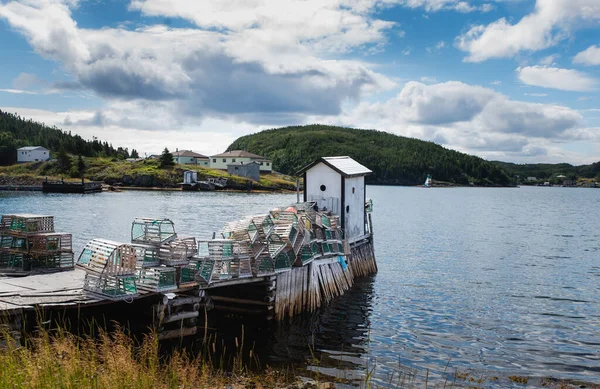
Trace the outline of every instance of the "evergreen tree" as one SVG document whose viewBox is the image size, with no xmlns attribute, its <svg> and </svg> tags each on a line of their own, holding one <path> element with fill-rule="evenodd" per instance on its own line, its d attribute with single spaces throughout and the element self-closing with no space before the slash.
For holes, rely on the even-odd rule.
<svg viewBox="0 0 600 389">
<path fill-rule="evenodd" d="M 86 166 L 84 161 L 81 155 L 78 156 L 77 167 L 77 171 L 79 175 L 80 178 L 83 178 L 85 172 Z"/>
<path fill-rule="evenodd" d="M 173 154 L 169 152 L 168 148 L 165 148 L 159 158 L 159 165 L 162 169 L 163 168 L 171 167 L 175 165 Z"/>
<path fill-rule="evenodd" d="M 131 158 L 139 158 L 139 155 L 136 149 L 132 149 L 131 154 L 130 153 Z"/>
<path fill-rule="evenodd" d="M 57 156 L 57 161 L 60 173 L 67 173 L 71 169 L 72 161 L 71 157 L 67 154 L 64 148 L 61 148 Z"/>
</svg>

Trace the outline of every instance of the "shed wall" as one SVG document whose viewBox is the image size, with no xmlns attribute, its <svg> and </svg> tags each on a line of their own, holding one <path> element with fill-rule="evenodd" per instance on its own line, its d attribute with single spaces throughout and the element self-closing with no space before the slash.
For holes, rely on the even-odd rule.
<svg viewBox="0 0 600 389">
<path fill-rule="evenodd" d="M 323 163 L 319 163 L 306 171 L 306 180 L 305 184 L 306 198 L 309 201 L 317 201 L 321 208 L 326 202 L 326 198 L 334 198 L 338 199 L 335 206 L 331 209 L 336 215 L 341 215 L 340 205 L 342 196 L 341 175 Z M 320 190 L 322 185 L 325 187 L 324 191 Z"/>
<path fill-rule="evenodd" d="M 24 151 L 18 150 L 17 153 L 17 162 L 46 161 L 50 158 L 49 151 L 44 149 L 38 150 L 28 150 Z"/>
<path fill-rule="evenodd" d="M 365 195 L 364 176 L 359 177 L 349 178 L 345 178 L 345 189 L 344 193 L 345 197 L 344 203 L 345 203 L 344 227 L 346 239 L 364 235 L 365 231 Z"/>
</svg>

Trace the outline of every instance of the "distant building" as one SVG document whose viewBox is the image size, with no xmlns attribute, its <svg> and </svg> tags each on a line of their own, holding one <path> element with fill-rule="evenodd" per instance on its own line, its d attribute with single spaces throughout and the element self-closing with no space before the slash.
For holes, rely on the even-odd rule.
<svg viewBox="0 0 600 389">
<path fill-rule="evenodd" d="M 233 150 L 225 153 L 214 155 L 210 157 L 210 167 L 216 169 L 227 170 L 227 165 L 231 164 L 240 163 L 248 164 L 255 161 L 259 166 L 261 172 L 272 172 L 272 161 L 269 160 L 262 156 L 241 150 Z"/>
<path fill-rule="evenodd" d="M 557 175 L 556 178 L 559 179 L 563 179 L 567 178 L 566 176 L 561 174 L 562 175 Z"/>
<path fill-rule="evenodd" d="M 27 146 L 29 147 L 24 147 L 17 149 L 17 162 L 19 163 L 30 162 L 45 161 L 50 158 L 50 151 L 44 147 L 38 146 Z"/>
<path fill-rule="evenodd" d="M 249 163 L 238 162 L 232 163 L 227 165 L 227 172 L 232 175 L 235 175 L 251 179 L 255 181 L 260 181 L 260 165 L 256 162 L 253 161 Z"/>
<path fill-rule="evenodd" d="M 134 162 L 138 162 L 144 160 L 143 158 L 126 158 L 125 161 L 128 162 L 132 163 Z"/>
<path fill-rule="evenodd" d="M 202 155 L 189 150 L 180 150 L 182 151 L 177 150 L 176 152 L 172 153 L 174 158 L 175 163 L 180 164 L 186 164 L 199 165 L 208 167 L 210 164 L 210 160 L 208 156 Z"/>
<path fill-rule="evenodd" d="M 530 176 L 525 179 L 528 181 L 537 181 L 537 178 L 533 176 Z"/>
</svg>

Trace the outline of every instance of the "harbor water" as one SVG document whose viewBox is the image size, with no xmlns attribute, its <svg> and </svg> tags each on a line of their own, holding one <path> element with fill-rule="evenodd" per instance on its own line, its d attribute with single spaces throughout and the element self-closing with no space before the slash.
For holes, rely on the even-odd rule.
<svg viewBox="0 0 600 389">
<path fill-rule="evenodd" d="M 366 194 L 375 201 L 373 214 L 375 250 L 379 268 L 378 275 L 359 281 L 349 293 L 310 317 L 299 318 L 268 333 L 247 331 L 247 342 L 255 342 L 264 364 L 295 364 L 326 375 L 354 378 L 375 367 L 375 381 L 383 385 L 394 375 L 407 369 L 443 378 L 446 372 L 453 369 L 503 376 L 550 377 L 600 383 L 600 234 L 597 211 L 600 207 L 600 190 L 589 189 L 524 187 L 516 189 L 462 188 L 445 189 L 369 186 Z M 207 239 L 226 222 L 295 202 L 296 194 L 207 193 L 126 191 L 85 195 L 56 195 L 33 192 L 0 192 L 0 213 L 37 213 L 54 215 L 57 231 L 73 233 L 76 257 L 88 240 L 98 237 L 128 242 L 132 220 L 138 216 L 167 217 L 174 221 L 178 233 Z"/>
</svg>

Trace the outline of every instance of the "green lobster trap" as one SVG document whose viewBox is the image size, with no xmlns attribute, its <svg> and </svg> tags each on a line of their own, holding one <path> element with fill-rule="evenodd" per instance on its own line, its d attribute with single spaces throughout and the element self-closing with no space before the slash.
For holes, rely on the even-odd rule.
<svg viewBox="0 0 600 389">
<path fill-rule="evenodd" d="M 178 288 L 177 277 L 177 269 L 173 267 L 158 266 L 160 267 L 148 267 L 139 269 L 136 280 L 136 284 L 139 289 L 151 292 L 163 292 L 175 290 Z"/>
</svg>

